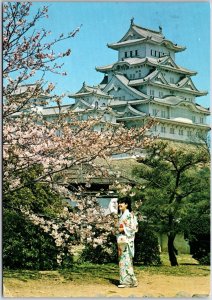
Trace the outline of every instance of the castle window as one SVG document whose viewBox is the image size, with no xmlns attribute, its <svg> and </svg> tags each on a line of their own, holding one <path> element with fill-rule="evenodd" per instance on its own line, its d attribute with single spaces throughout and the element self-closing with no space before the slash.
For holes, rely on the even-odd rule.
<svg viewBox="0 0 212 300">
<path fill-rule="evenodd" d="M 153 96 L 154 96 L 154 90 L 150 89 L 150 95 Z"/>
<path fill-rule="evenodd" d="M 135 56 L 139 55 L 138 54 L 138 50 L 135 50 Z"/>
<path fill-rule="evenodd" d="M 153 109 L 153 116 L 156 116 L 157 114 L 157 109 Z"/>
<path fill-rule="evenodd" d="M 130 52 L 130 57 L 134 56 L 133 55 L 133 52 L 131 50 Z"/>
<path fill-rule="evenodd" d="M 175 131 L 174 128 L 170 128 L 170 134 L 174 134 Z"/>
<path fill-rule="evenodd" d="M 135 74 L 134 75 L 133 73 L 132 78 L 135 79 Z"/>
<path fill-rule="evenodd" d="M 179 135 L 183 136 L 181 135 L 183 135 L 183 130 L 181 129 L 179 129 Z"/>
<path fill-rule="evenodd" d="M 165 126 L 161 126 L 161 132 L 164 133 L 166 132 L 166 130 Z"/>
<path fill-rule="evenodd" d="M 204 122 L 204 121 L 203 117 L 200 117 L 200 123 L 203 124 Z"/>
<path fill-rule="evenodd" d="M 155 50 L 151 50 L 150 54 L 151 52 L 151 56 L 157 57 L 158 55 L 159 57 L 159 52 Z"/>
<path fill-rule="evenodd" d="M 153 131 L 157 132 L 155 131 L 157 131 L 157 126 L 155 124 L 153 127 Z"/>
<path fill-rule="evenodd" d="M 190 137 L 191 137 L 192 134 L 191 131 L 187 131 L 187 136 Z"/>
<path fill-rule="evenodd" d="M 125 58 L 127 58 L 127 52 L 125 52 Z"/>
<path fill-rule="evenodd" d="M 194 116 L 192 116 L 192 122 L 195 123 L 196 121 L 196 117 Z"/>
<path fill-rule="evenodd" d="M 161 111 L 161 117 L 164 118 L 166 117 L 166 111 Z"/>
<path fill-rule="evenodd" d="M 161 97 L 163 97 L 163 92 L 159 91 L 159 97 L 163 98 Z"/>
<path fill-rule="evenodd" d="M 170 83 L 173 83 L 174 85 L 174 78 L 172 77 L 170 77 Z"/>
<path fill-rule="evenodd" d="M 132 79 L 132 74 L 130 74 L 130 79 Z"/>
</svg>

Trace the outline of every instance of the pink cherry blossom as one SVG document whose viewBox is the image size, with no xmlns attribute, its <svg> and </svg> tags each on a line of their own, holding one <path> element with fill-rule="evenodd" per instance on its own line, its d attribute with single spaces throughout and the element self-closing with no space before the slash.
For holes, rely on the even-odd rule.
<svg viewBox="0 0 212 300">
<path fill-rule="evenodd" d="M 95 130 L 102 121 L 102 114 L 82 121 L 79 115 L 68 110 L 64 111 L 61 107 L 61 96 L 53 95 L 54 83 L 45 82 L 45 72 L 52 72 L 58 74 L 67 75 L 58 62 L 63 57 L 71 55 L 71 48 L 59 53 L 55 53 L 54 46 L 66 39 L 72 38 L 79 33 L 81 26 L 67 34 L 62 34 L 51 42 L 45 40 L 48 34 L 46 30 L 37 31 L 36 25 L 39 20 L 47 15 L 48 7 L 40 8 L 33 17 L 30 10 L 34 3 L 24 2 L 8 2 L 3 5 L 3 79 L 3 162 L 4 194 L 10 193 L 23 188 L 25 184 L 21 178 L 22 173 L 32 167 L 38 165 L 42 166 L 42 172 L 33 181 L 48 183 L 53 190 L 76 202 L 76 206 L 73 212 L 66 208 L 57 216 L 57 220 L 47 220 L 24 207 L 20 208 L 23 215 L 54 238 L 55 244 L 61 251 L 57 258 L 58 264 L 62 262 L 64 250 L 71 251 L 71 246 L 73 242 L 69 237 L 75 236 L 74 243 L 91 243 L 95 246 L 104 244 L 113 228 L 113 217 L 104 215 L 95 197 L 85 196 L 85 192 L 82 188 L 72 194 L 67 188 L 70 183 L 69 175 L 74 172 L 79 172 L 82 165 L 86 170 L 83 179 L 89 188 L 93 177 L 106 177 L 110 176 L 116 181 L 121 177 L 120 173 L 113 173 L 108 166 L 112 154 L 125 153 L 138 149 L 142 149 L 151 142 L 151 137 L 145 137 L 145 133 L 152 126 L 153 120 L 146 124 L 143 128 L 127 129 L 121 124 L 115 126 L 110 123 L 104 122 L 105 129 L 101 132 Z M 53 121 L 48 121 L 35 103 L 35 100 L 44 99 L 44 104 L 48 104 L 47 96 L 57 105 L 58 113 Z M 37 75 L 42 74 L 40 80 L 36 80 L 31 84 L 33 76 Z M 98 237 L 97 232 L 102 232 Z M 129 190 L 125 186 L 124 191 Z"/>
</svg>

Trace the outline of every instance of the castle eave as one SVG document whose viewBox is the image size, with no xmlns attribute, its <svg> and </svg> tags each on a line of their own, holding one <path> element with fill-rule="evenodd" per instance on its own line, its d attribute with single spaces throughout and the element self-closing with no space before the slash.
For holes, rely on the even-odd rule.
<svg viewBox="0 0 212 300">
<path fill-rule="evenodd" d="M 142 120 L 146 118 L 146 114 L 145 116 L 140 116 L 142 115 L 138 116 L 131 116 L 121 117 L 117 118 L 117 121 L 121 122 L 125 120 L 127 121 L 132 120 L 138 120 L 138 119 Z"/>
<path fill-rule="evenodd" d="M 109 65 L 96 67 L 95 70 L 104 73 L 106 73 L 112 70 L 117 66 L 120 65 L 120 66 L 126 64 L 130 66 L 136 66 L 146 64 L 152 66 L 158 66 L 162 69 L 170 71 L 188 75 L 196 75 L 197 73 L 196 71 L 190 70 L 187 69 L 177 65 L 175 66 L 171 66 L 163 64 L 163 62 L 166 57 L 166 60 L 168 56 L 164 56 L 164 57 L 157 59 L 148 57 L 143 58 L 137 57 L 129 58 L 125 58 L 120 61 L 114 63 Z"/>
<path fill-rule="evenodd" d="M 208 92 L 206 91 L 190 90 L 192 89 L 181 88 L 175 85 L 176 84 L 171 84 L 165 85 L 167 84 L 162 84 L 154 82 L 153 82 L 149 79 L 143 80 L 145 79 L 140 79 L 136 80 L 132 80 L 129 82 L 129 86 L 132 86 L 149 85 L 160 87 L 171 90 L 178 91 L 186 92 L 187 93 L 192 94 L 198 97 L 199 96 L 203 96 L 208 94 Z"/>
<path fill-rule="evenodd" d="M 188 120 L 192 122 L 185 121 L 178 119 L 169 119 L 157 117 L 155 117 L 155 120 L 159 121 L 161 123 L 166 123 L 175 124 L 175 125 L 177 124 L 190 127 L 203 129 L 208 130 L 210 130 L 210 126 L 208 124 L 194 123 L 190 120 Z"/>
<path fill-rule="evenodd" d="M 87 92 L 87 93 L 69 94 L 68 97 L 71 98 L 77 98 L 90 96 L 92 93 L 93 92 Z"/>
<path fill-rule="evenodd" d="M 138 39 L 128 40 L 115 43 L 107 44 L 108 48 L 110 48 L 114 50 L 117 50 L 125 46 L 137 45 L 145 43 L 155 44 L 162 45 L 166 46 L 167 48 L 176 52 L 180 52 L 185 50 L 186 48 L 186 47 L 175 44 L 174 45 L 171 41 L 160 38 L 150 37 L 152 36 L 146 36 L 148 37 Z"/>
<path fill-rule="evenodd" d="M 107 44 L 107 47 L 112 49 L 117 50 L 122 47 L 124 46 L 128 46 L 132 45 L 139 44 L 147 40 L 147 38 L 143 38 L 141 39 L 128 40 L 126 41 L 115 43 Z"/>
</svg>

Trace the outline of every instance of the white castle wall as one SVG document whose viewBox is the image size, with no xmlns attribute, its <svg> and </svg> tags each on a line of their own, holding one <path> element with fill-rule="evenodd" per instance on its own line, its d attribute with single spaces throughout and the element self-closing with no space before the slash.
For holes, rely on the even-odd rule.
<svg viewBox="0 0 212 300">
<path fill-rule="evenodd" d="M 192 142 L 197 139 L 197 129 L 194 127 L 190 127 L 185 124 L 177 123 L 176 121 L 176 124 L 161 123 L 156 125 L 152 127 L 150 131 L 155 135 L 159 136 L 161 138 L 169 139 L 178 141 L 191 142 Z"/>
<path fill-rule="evenodd" d="M 127 56 L 129 59 L 130 55 L 130 51 L 132 51 L 132 57 L 138 57 L 142 58 L 146 57 L 146 46 L 144 45 L 134 45 L 132 46 L 127 46 L 120 49 L 118 55 L 118 60 L 121 61 L 122 61 L 122 59 L 126 58 L 125 56 L 125 52 L 127 52 Z M 137 56 L 135 52 L 135 51 L 137 50 Z"/>
<path fill-rule="evenodd" d="M 126 53 L 127 51 L 127 58 L 132 57 L 138 57 L 142 58 L 147 57 L 159 57 L 159 51 L 160 53 L 160 57 L 166 55 L 170 55 L 173 60 L 175 60 L 175 52 L 170 50 L 167 50 L 166 47 L 147 43 L 145 44 L 141 44 L 125 46 L 120 49 L 119 48 L 118 56 L 118 60 L 121 61 L 126 58 L 125 52 Z M 136 56 L 136 52 L 137 50 L 137 54 Z M 151 51 L 152 49 L 152 53 Z M 155 52 L 156 50 L 156 54 Z"/>
</svg>

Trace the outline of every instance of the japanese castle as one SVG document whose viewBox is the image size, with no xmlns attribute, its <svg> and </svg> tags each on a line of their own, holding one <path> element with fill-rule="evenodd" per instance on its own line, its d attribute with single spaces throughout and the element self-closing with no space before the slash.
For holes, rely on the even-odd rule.
<svg viewBox="0 0 212 300">
<path fill-rule="evenodd" d="M 192 76 L 196 75 L 197 71 L 189 70 L 176 64 L 175 59 L 175 54 L 184 51 L 186 48 L 166 39 L 160 26 L 158 31 L 141 27 L 135 24 L 132 17 L 130 26 L 127 32 L 118 42 L 107 44 L 108 47 L 118 52 L 118 57 L 117 61 L 109 65 L 96 67 L 96 71 L 103 73 L 104 77 L 100 84 L 96 86 L 89 86 L 84 82 L 80 90 L 74 94 L 70 94 L 69 97 L 75 99 L 75 103 L 70 105 L 69 108 L 74 111 L 83 113 L 85 118 L 89 116 L 95 115 L 97 111 L 103 111 L 105 120 L 114 123 L 124 123 L 126 127 L 143 126 L 149 117 L 154 117 L 156 121 L 156 125 L 151 128 L 151 134 L 159 136 L 158 138 L 189 143 L 196 143 L 200 142 L 201 138 L 206 136 L 210 128 L 207 122 L 207 117 L 210 113 L 208 109 L 196 103 L 196 97 L 200 97 L 207 94 L 207 91 L 202 91 L 197 89 L 192 80 Z"/>
</svg>

